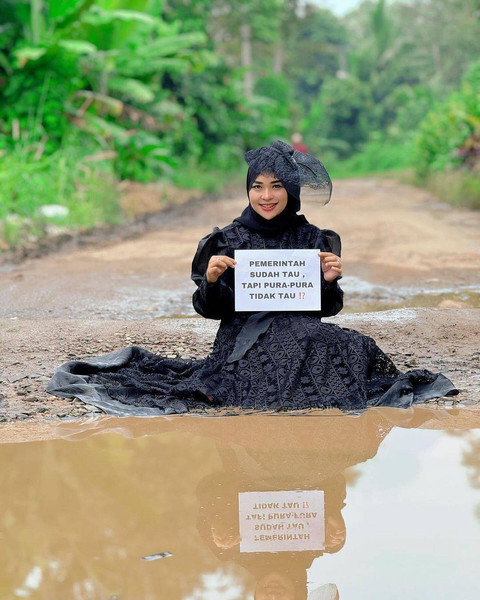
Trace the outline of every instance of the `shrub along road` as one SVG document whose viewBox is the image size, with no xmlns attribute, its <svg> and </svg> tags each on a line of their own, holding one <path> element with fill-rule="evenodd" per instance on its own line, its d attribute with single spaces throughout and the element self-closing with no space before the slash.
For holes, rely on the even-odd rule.
<svg viewBox="0 0 480 600">
<path fill-rule="evenodd" d="M 0 316 L 2 336 L 0 414 L 2 420 L 44 420 L 84 416 L 93 410 L 80 402 L 57 399 L 43 391 L 56 366 L 75 357 L 87 357 L 132 344 L 140 345 L 158 353 L 185 356 L 203 356 L 209 351 L 218 323 L 195 317 L 189 302 L 194 287 L 189 278 L 191 261 L 199 239 L 211 231 L 213 225 L 223 226 L 239 214 L 246 203 L 244 191 L 236 191 L 219 200 L 187 203 L 164 215 L 157 228 L 133 239 L 119 239 L 26 261 L 18 265 L 3 265 L 1 275 Z M 333 321 L 373 336 L 402 369 L 419 368 L 441 371 L 453 379 L 462 392 L 460 398 L 466 405 L 480 402 L 480 213 L 452 208 L 423 191 L 391 180 L 368 178 L 335 182 L 332 202 L 324 208 L 304 201 L 303 212 L 313 224 L 338 231 L 342 237 L 346 304 L 344 313 Z"/>
</svg>

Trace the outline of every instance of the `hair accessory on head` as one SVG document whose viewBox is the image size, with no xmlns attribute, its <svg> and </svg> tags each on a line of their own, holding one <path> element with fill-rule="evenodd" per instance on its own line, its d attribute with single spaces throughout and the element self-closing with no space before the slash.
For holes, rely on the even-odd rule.
<svg viewBox="0 0 480 600">
<path fill-rule="evenodd" d="M 300 201 L 300 193 L 303 198 L 308 198 L 326 204 L 330 201 L 332 189 L 332 183 L 327 171 L 321 162 L 309 154 L 295 150 L 285 142 L 279 140 L 270 145 L 251 150 L 245 153 L 245 159 L 249 167 L 249 172 L 247 178 L 247 192 L 256 178 L 261 172 L 272 172 L 280 179 L 291 196 Z"/>
</svg>

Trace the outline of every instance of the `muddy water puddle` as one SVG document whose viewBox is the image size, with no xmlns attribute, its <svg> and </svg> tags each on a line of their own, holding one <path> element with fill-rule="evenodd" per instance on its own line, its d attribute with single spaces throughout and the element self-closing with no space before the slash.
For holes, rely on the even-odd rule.
<svg viewBox="0 0 480 600">
<path fill-rule="evenodd" d="M 255 415 L 224 418 L 181 417 L 145 419 L 104 418 L 83 423 L 69 423 L 41 428 L 43 440 L 18 442 L 28 431 L 1 430 L 0 458 L 2 467 L 0 540 L 1 554 L 0 598 L 13 599 L 253 600 L 320 600 L 397 599 L 404 598 L 477 600 L 480 545 L 480 412 L 422 407 L 414 410 L 372 409 L 361 415 L 347 416 L 329 412 L 312 416 Z"/>
<path fill-rule="evenodd" d="M 480 285 L 472 285 L 458 286 L 454 288 L 439 286 L 435 284 L 397 287 L 375 284 L 353 276 L 346 276 L 342 279 L 341 286 L 345 293 L 345 304 L 343 313 L 371 312 L 402 308 L 480 308 Z M 118 314 L 119 307 L 124 314 L 134 314 L 140 310 L 154 318 L 178 316 L 196 316 L 190 300 L 193 289 L 187 284 L 177 290 L 165 290 L 150 296 L 149 302 L 144 301 L 150 295 L 145 291 L 137 297 L 137 291 L 132 294 L 132 290 L 124 290 L 120 302 L 121 306 L 111 307 L 114 312 Z"/>
<path fill-rule="evenodd" d="M 452 287 L 440 286 L 434 283 L 426 285 L 395 287 L 376 284 L 351 276 L 347 276 L 342 281 L 341 285 L 344 290 L 346 299 L 345 312 L 367 312 L 393 309 L 401 307 L 410 308 L 480 308 L 480 285 L 468 285 Z"/>
<path fill-rule="evenodd" d="M 396 287 L 374 284 L 353 276 L 345 276 L 340 284 L 345 293 L 345 305 L 343 313 L 380 311 L 401 308 L 480 308 L 480 285 L 461 286 L 454 288 L 435 286 L 412 286 Z M 187 282 L 175 289 L 157 291 L 124 289 L 118 291 L 117 301 L 112 301 L 103 309 L 96 309 L 97 313 L 127 315 L 131 318 L 154 318 L 188 316 L 197 316 L 192 306 L 191 296 L 195 288 Z"/>
<path fill-rule="evenodd" d="M 80 295 L 74 292 L 74 297 L 70 298 L 70 289 L 68 285 L 58 293 L 50 289 L 30 291 L 19 300 L 12 301 L 7 295 L 0 308 L 0 316 L 26 318 L 50 317 L 54 316 L 81 319 L 88 317 L 103 319 L 118 319 L 127 320 L 172 318 L 197 316 L 192 305 L 192 295 L 197 287 L 184 275 L 147 281 L 143 278 L 138 278 L 128 285 L 111 277 L 101 281 L 101 285 L 92 287 L 88 293 Z M 415 286 L 389 286 L 370 282 L 354 276 L 345 276 L 340 284 L 345 293 L 345 305 L 342 313 L 353 313 L 379 311 L 406 307 L 411 308 L 480 308 L 480 285 L 466 285 L 454 287 L 445 287 L 433 282 Z"/>
</svg>

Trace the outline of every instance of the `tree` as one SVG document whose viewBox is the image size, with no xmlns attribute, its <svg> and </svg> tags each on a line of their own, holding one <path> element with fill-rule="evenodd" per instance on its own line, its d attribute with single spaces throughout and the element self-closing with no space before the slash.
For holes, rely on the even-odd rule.
<svg viewBox="0 0 480 600">
<path fill-rule="evenodd" d="M 304 124 L 304 129 L 307 143 L 312 150 L 316 151 L 333 150 L 341 157 L 345 157 L 359 149 L 362 143 L 366 141 L 371 130 L 369 119 L 372 109 L 370 92 L 368 86 L 353 76 L 349 76 L 345 79 L 332 78 L 325 82 L 317 101 L 313 104 L 308 118 Z"/>
<path fill-rule="evenodd" d="M 347 37 L 346 31 L 339 19 L 327 10 L 323 10 L 311 4 L 307 4 L 301 13 L 296 6 L 288 15 L 288 21 L 284 23 L 285 57 L 285 63 L 284 72 L 289 79 L 295 91 L 294 96 L 300 99 L 300 103 L 304 109 L 308 109 L 317 97 L 325 80 L 335 75 L 342 65 L 341 60 Z"/>
<path fill-rule="evenodd" d="M 264 55 L 265 47 L 271 47 L 278 38 L 280 25 L 283 16 L 282 12 L 285 6 L 285 0 L 265 0 L 260 3 L 255 0 L 232 1 L 214 0 L 212 7 L 212 32 L 220 48 L 224 49 L 229 57 L 231 65 L 240 63 L 244 73 L 244 93 L 247 98 L 252 97 L 255 80 L 255 72 L 259 66 L 259 61 L 252 58 Z"/>
</svg>

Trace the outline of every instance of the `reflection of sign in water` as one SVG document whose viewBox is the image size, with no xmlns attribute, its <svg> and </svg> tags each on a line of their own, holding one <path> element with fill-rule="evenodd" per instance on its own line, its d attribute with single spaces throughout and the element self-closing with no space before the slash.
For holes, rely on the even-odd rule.
<svg viewBox="0 0 480 600">
<path fill-rule="evenodd" d="M 235 250 L 236 265 L 234 270 L 235 276 L 235 311 L 294 311 L 321 310 L 321 294 L 320 261 L 317 250 L 304 249 L 300 250 Z"/>
<path fill-rule="evenodd" d="M 268 552 L 291 551 L 323 550 L 325 542 L 324 509 L 324 492 L 319 490 L 296 491 L 247 492 L 239 493 L 239 520 L 241 541 L 240 546 L 240 552 Z"/>
</svg>

